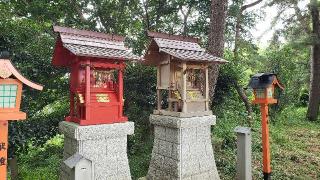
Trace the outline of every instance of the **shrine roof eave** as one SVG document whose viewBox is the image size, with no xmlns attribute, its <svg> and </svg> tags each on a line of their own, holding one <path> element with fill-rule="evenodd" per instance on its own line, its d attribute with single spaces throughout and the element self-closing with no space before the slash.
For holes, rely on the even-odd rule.
<svg viewBox="0 0 320 180">
<path fill-rule="evenodd" d="M 53 26 L 53 31 L 58 33 L 62 33 L 78 35 L 92 37 L 98 38 L 107 39 L 115 41 L 124 41 L 125 38 L 121 36 L 112 34 L 108 34 L 99 32 L 84 30 L 77 29 L 66 27 L 57 26 Z"/>
<path fill-rule="evenodd" d="M 248 85 L 248 87 L 252 88 L 253 89 L 263 89 L 274 86 L 278 87 L 283 90 L 284 88 L 284 86 L 280 83 L 278 79 L 277 74 L 273 73 L 257 73 L 259 74 L 255 74 L 251 79 Z M 263 80 L 259 79 L 262 78 L 263 78 Z"/>
<path fill-rule="evenodd" d="M 224 64 L 229 62 L 223 59 L 212 55 L 205 52 L 194 52 L 190 51 L 184 52 L 180 50 L 170 49 L 171 50 L 165 49 L 160 49 L 160 51 L 151 55 L 146 54 L 143 61 L 140 62 L 145 65 L 156 66 L 160 63 L 161 59 L 161 55 L 160 54 L 161 52 L 169 55 L 173 57 L 173 61 L 174 60 L 182 62 L 203 63 L 208 64 Z"/>
<path fill-rule="evenodd" d="M 39 90 L 43 90 L 43 86 L 33 82 L 24 77 L 13 65 L 11 61 L 8 59 L 0 59 L 0 65 L 1 67 L 5 67 L 8 71 L 20 81 L 24 84 L 34 89 Z"/>
<path fill-rule="evenodd" d="M 72 63 L 72 61 L 78 58 L 84 59 L 86 58 L 91 60 L 110 61 L 140 61 L 143 59 L 142 58 L 131 53 L 126 51 L 124 51 L 100 48 L 92 47 L 97 51 L 82 51 L 78 49 L 80 48 L 72 48 L 76 46 L 74 45 L 63 45 L 61 41 L 58 38 L 55 48 L 52 60 L 52 64 L 56 66 L 65 67 L 70 67 Z"/>
<path fill-rule="evenodd" d="M 127 59 L 119 57 L 104 57 L 92 55 L 89 56 L 85 54 L 80 54 L 74 55 L 73 53 L 74 57 L 72 58 L 87 59 L 88 59 L 92 61 L 111 61 L 109 62 L 116 61 L 125 61 L 123 62 L 130 61 L 138 61 L 138 62 L 143 60 L 142 58 L 138 59 Z M 53 58 L 53 65 L 58 66 L 64 67 L 68 67 L 71 66 L 72 62 L 71 64 L 72 61 L 66 62 L 67 61 L 60 62 L 62 61 L 56 62 L 59 61 L 54 59 L 56 58 Z M 66 59 L 68 59 L 67 57 Z"/>
<path fill-rule="evenodd" d="M 176 60 L 180 62 L 186 62 L 195 63 L 204 64 L 202 63 L 207 64 L 221 64 L 230 63 L 227 61 L 211 60 L 200 60 L 202 61 L 191 59 L 180 59 L 176 57 L 175 58 L 174 60 Z M 140 64 L 151 66 L 155 66 L 159 65 L 160 61 L 154 61 L 146 59 L 143 60 L 139 62 L 142 63 Z"/>
<path fill-rule="evenodd" d="M 129 48 L 126 47 L 124 42 L 125 38 L 121 36 L 117 35 L 85 30 L 70 28 L 66 27 L 54 26 L 53 29 L 58 35 L 55 47 L 52 61 L 53 65 L 60 66 L 70 66 L 72 60 L 78 57 L 97 58 L 108 60 L 110 59 L 114 60 L 129 61 L 129 60 L 138 61 L 142 59 L 138 56 L 134 55 Z"/>
<path fill-rule="evenodd" d="M 161 60 L 161 53 L 167 54 L 174 58 L 175 60 L 183 62 L 201 63 L 210 64 L 223 64 L 229 62 L 219 57 L 217 57 L 209 53 L 203 48 L 199 44 L 199 39 L 195 38 L 176 35 L 171 35 L 162 33 L 152 32 L 148 32 L 148 35 L 152 40 L 149 42 L 147 50 L 144 56 L 145 60 L 142 63 L 146 65 L 157 65 Z"/>
</svg>

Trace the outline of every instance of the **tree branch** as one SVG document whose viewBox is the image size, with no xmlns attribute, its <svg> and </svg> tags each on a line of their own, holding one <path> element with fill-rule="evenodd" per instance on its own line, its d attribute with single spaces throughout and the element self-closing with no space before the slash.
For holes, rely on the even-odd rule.
<svg viewBox="0 0 320 180">
<path fill-rule="evenodd" d="M 84 16 L 81 9 L 75 0 L 69 0 L 70 5 L 73 6 L 74 6 L 74 8 L 81 21 L 84 23 L 88 22 L 87 21 L 84 17 Z"/>
<path fill-rule="evenodd" d="M 309 25 L 305 17 L 303 17 L 301 9 L 298 6 L 298 4 L 294 4 L 293 10 L 294 8 L 295 12 L 295 13 L 297 17 L 297 19 L 301 24 L 303 27 L 303 31 L 304 29 L 305 33 L 310 34 L 311 32 L 310 26 Z"/>
<path fill-rule="evenodd" d="M 157 27 L 158 25 L 160 22 L 159 22 L 162 15 L 161 10 L 162 12 L 164 4 L 162 0 L 158 0 L 158 6 L 156 10 L 157 14 L 156 13 L 155 24 Z"/>
<path fill-rule="evenodd" d="M 247 9 L 259 4 L 260 3 L 264 0 L 258 0 L 254 2 L 246 5 L 242 6 L 240 10 L 241 10 L 241 13 Z"/>
<path fill-rule="evenodd" d="M 257 5 L 263 1 L 264 0 L 258 0 L 254 2 L 246 5 L 243 5 L 240 9 L 240 11 L 237 17 L 236 25 L 235 30 L 235 43 L 233 53 L 234 51 L 234 58 L 237 59 L 238 59 L 238 49 L 240 38 L 240 32 L 242 20 L 243 12 L 247 9 L 256 5 Z"/>
<path fill-rule="evenodd" d="M 245 10 L 258 4 L 262 2 L 264 0 L 258 0 L 254 2 L 246 5 L 243 5 L 240 9 L 240 11 L 237 17 L 237 19 L 235 29 L 235 41 L 233 53 L 234 53 L 234 58 L 235 62 L 237 62 L 239 58 L 239 54 L 238 52 L 239 46 L 239 42 L 241 38 L 240 33 L 241 25 L 242 21 L 243 13 Z M 240 85 L 238 81 L 236 80 L 234 80 L 233 84 L 237 92 L 244 104 L 246 108 L 248 115 L 248 123 L 251 128 L 252 122 L 252 108 L 247 96 L 245 93 L 244 89 Z"/>
<path fill-rule="evenodd" d="M 182 34 L 186 36 L 188 32 L 188 29 L 187 22 L 191 12 L 192 6 L 190 6 L 192 5 L 188 6 L 187 12 L 185 12 L 183 11 L 183 7 L 184 6 L 180 5 L 179 8 L 183 16 L 183 30 Z"/>
<path fill-rule="evenodd" d="M 110 20 L 109 18 L 105 18 L 104 14 L 101 10 L 102 2 L 100 1 L 91 1 L 93 5 L 95 10 L 96 10 L 96 16 L 98 17 L 99 21 L 100 24 L 103 30 L 108 33 L 112 33 L 112 27 L 110 25 L 113 23 L 108 21 Z"/>
<path fill-rule="evenodd" d="M 150 22 L 148 10 L 149 3 L 148 0 L 143 0 L 142 3 L 144 8 L 145 14 L 144 18 L 145 20 L 147 30 L 150 30 Z"/>
</svg>

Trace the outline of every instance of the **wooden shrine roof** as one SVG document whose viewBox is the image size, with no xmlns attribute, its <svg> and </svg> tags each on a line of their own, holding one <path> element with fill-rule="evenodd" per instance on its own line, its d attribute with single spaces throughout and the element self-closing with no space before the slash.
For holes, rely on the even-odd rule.
<svg viewBox="0 0 320 180">
<path fill-rule="evenodd" d="M 42 86 L 31 81 L 24 77 L 15 67 L 9 59 L 0 59 L 0 79 L 6 79 L 13 75 L 15 77 L 24 84 L 34 89 L 39 90 L 43 90 L 43 86 Z"/>
<path fill-rule="evenodd" d="M 272 85 L 274 85 L 280 88 L 280 89 L 284 89 L 284 86 L 280 83 L 278 79 L 277 74 L 273 73 L 258 73 L 251 77 L 250 81 L 248 85 L 250 87 L 253 89 L 265 89 Z"/>
<path fill-rule="evenodd" d="M 153 60 L 149 59 L 153 56 L 148 57 L 150 56 L 148 55 L 149 51 L 154 53 L 155 47 L 156 44 L 157 48 L 156 48 L 158 52 L 163 52 L 172 56 L 178 59 L 185 61 L 203 62 L 212 63 L 226 63 L 227 61 L 221 58 L 214 56 L 210 54 L 203 48 L 198 44 L 199 40 L 195 38 L 182 36 L 163 34 L 165 33 L 149 32 L 148 31 L 148 36 L 152 38 L 154 40 L 151 43 L 145 56 L 146 61 L 150 61 L 152 65 Z"/>
<path fill-rule="evenodd" d="M 70 28 L 54 26 L 54 31 L 59 33 L 59 39 L 57 40 L 56 49 L 62 47 L 66 49 L 74 55 L 77 56 L 91 57 L 111 59 L 128 60 L 140 60 L 140 58 L 132 53 L 124 44 L 124 37 L 115 35 L 96 32 L 91 31 L 81 30 Z M 67 62 L 60 62 L 63 61 L 67 61 L 69 58 L 61 56 L 59 58 L 55 56 L 57 52 L 56 51 L 53 59 L 53 63 L 57 65 L 67 65 Z"/>
</svg>

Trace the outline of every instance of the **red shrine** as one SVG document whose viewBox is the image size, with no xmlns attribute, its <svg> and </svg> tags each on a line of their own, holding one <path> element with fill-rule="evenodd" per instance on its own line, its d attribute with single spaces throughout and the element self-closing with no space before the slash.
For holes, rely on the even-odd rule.
<svg viewBox="0 0 320 180">
<path fill-rule="evenodd" d="M 124 44 L 124 37 L 95 32 L 55 26 L 53 30 L 59 34 L 55 47 L 52 63 L 56 66 L 69 67 L 71 72 L 70 77 L 70 114 L 65 121 L 75 122 L 81 125 L 110 124 L 111 123 L 124 122 L 128 120 L 123 114 L 123 75 L 126 60 L 139 60 L 139 57 L 132 54 Z"/>
</svg>

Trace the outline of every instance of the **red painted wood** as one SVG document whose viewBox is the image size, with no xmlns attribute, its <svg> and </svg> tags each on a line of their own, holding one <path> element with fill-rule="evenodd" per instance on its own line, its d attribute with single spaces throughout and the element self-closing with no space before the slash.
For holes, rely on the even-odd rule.
<svg viewBox="0 0 320 180">
<path fill-rule="evenodd" d="M 34 89 L 41 90 L 39 91 L 43 90 L 43 86 L 42 86 L 31 81 L 24 77 L 14 66 L 9 59 L 1 59 L 0 64 L 0 66 L 4 67 L 10 71 L 16 78 L 16 79 L 20 81 L 24 84 Z"/>
<path fill-rule="evenodd" d="M 267 89 L 268 88 L 264 89 L 264 96 L 265 98 L 257 96 L 257 91 L 258 90 L 254 89 L 254 95 L 255 99 L 253 101 L 254 104 L 260 104 L 261 117 L 261 121 L 262 131 L 261 130 L 262 135 L 262 139 L 263 159 L 263 173 L 266 174 L 271 174 L 271 155 L 270 151 L 271 151 L 270 147 L 269 134 L 269 123 L 268 104 L 273 104 L 277 103 L 277 99 L 275 99 L 274 95 L 275 87 L 279 87 L 279 88 L 283 89 L 283 86 L 276 80 L 274 80 L 270 88 L 272 88 L 272 92 L 273 96 L 268 98 Z"/>
<path fill-rule="evenodd" d="M 70 114 L 65 120 L 77 123 L 81 125 L 85 125 L 108 124 L 128 121 L 127 117 L 123 116 L 123 72 L 125 68 L 125 63 L 121 60 L 108 59 L 88 57 L 74 57 L 73 60 L 68 59 L 70 70 Z M 93 86 L 96 82 L 94 71 L 108 71 L 113 70 L 118 73 L 118 78 L 113 81 L 104 81 L 103 87 L 99 87 Z M 96 97 L 100 95 L 104 95 L 108 97 L 108 102 L 97 102 L 100 100 Z M 79 96 L 81 95 L 84 101 L 85 102 L 80 102 Z"/>
<path fill-rule="evenodd" d="M 115 69 L 121 69 L 125 67 L 124 63 L 119 64 L 115 64 L 102 62 L 98 62 L 93 64 L 92 63 L 92 67 L 101 68 L 108 69 L 106 68 Z"/>
<path fill-rule="evenodd" d="M 74 104 L 75 106 L 74 102 L 74 97 L 75 99 L 74 94 L 71 90 L 70 92 L 70 117 L 73 117 L 74 115 Z M 69 119 L 68 121 L 70 121 Z"/>
<path fill-rule="evenodd" d="M 10 60 L 6 59 L 0 59 L 0 66 L 3 72 L 0 78 L 0 85 L 17 85 L 17 89 L 15 101 L 15 107 L 9 108 L 0 108 L 0 180 L 7 180 L 7 161 L 8 139 L 8 121 L 15 120 L 26 120 L 26 113 L 20 111 L 20 107 L 22 94 L 22 88 L 23 84 L 24 84 L 30 87 L 38 90 L 42 90 L 43 88 L 42 86 L 33 82 L 22 76 L 18 70 L 14 67 Z M 13 74 L 14 78 L 11 76 Z"/>
<path fill-rule="evenodd" d="M 85 117 L 86 120 L 90 120 L 90 114 L 91 116 L 90 107 L 90 101 L 91 103 L 90 96 L 90 92 L 91 86 L 90 84 L 91 80 L 90 65 L 90 61 L 88 60 L 86 61 L 85 74 L 85 81 L 86 85 L 85 94 L 85 102 L 86 106 Z"/>
<path fill-rule="evenodd" d="M 269 131 L 268 122 L 269 124 L 268 115 L 268 105 L 266 104 L 260 104 L 260 107 L 262 119 L 261 125 L 262 123 L 262 137 L 263 155 L 263 172 L 269 174 L 271 173 L 271 163 L 269 139 Z"/>
<path fill-rule="evenodd" d="M 71 53 L 62 46 L 61 40 L 58 40 L 56 46 L 53 60 L 53 64 L 59 66 L 65 66 L 70 68 L 70 114 L 65 120 L 77 123 L 81 125 L 112 124 L 111 123 L 125 122 L 129 119 L 123 115 L 123 72 L 125 68 L 125 64 L 123 59 L 112 59 L 93 57 L 85 57 L 77 56 Z M 94 74 L 95 71 L 108 71 L 113 70 L 118 74 L 118 78 L 113 81 L 106 81 L 103 87 L 95 87 L 94 85 L 96 81 Z M 109 102 L 98 102 L 97 95 L 105 94 L 109 98 Z M 84 102 L 80 102 L 79 96 L 82 96 Z"/>
<path fill-rule="evenodd" d="M 3 121 L 8 121 L 9 119 L 9 121 L 13 120 L 11 121 L 16 120 L 25 120 L 26 118 L 26 113 L 20 111 L 18 112 L 0 112 L 0 122 Z"/>
<path fill-rule="evenodd" d="M 7 178 L 7 159 L 8 141 L 8 121 L 0 121 L 0 180 L 6 180 Z"/>
<path fill-rule="evenodd" d="M 122 117 L 123 113 L 122 114 L 123 108 L 123 70 L 119 70 L 118 77 L 119 89 L 118 93 L 119 91 L 118 97 L 119 95 L 119 99 L 118 99 L 120 104 L 119 107 L 119 117 Z"/>
</svg>

